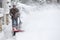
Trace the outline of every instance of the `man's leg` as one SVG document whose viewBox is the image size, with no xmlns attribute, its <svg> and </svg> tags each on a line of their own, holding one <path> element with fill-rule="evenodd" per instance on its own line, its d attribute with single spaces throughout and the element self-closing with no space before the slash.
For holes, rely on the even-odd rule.
<svg viewBox="0 0 60 40">
<path fill-rule="evenodd" d="M 16 20 L 16 26 L 18 26 L 18 18 L 14 19 Z"/>
<path fill-rule="evenodd" d="M 12 21 L 12 25 L 14 28 L 17 24 L 17 19 L 14 19 L 13 17 Z"/>
<path fill-rule="evenodd" d="M 12 28 L 14 25 L 14 19 L 12 17 Z"/>
<path fill-rule="evenodd" d="M 18 18 L 15 19 L 16 25 L 17 30 L 18 28 Z"/>
<path fill-rule="evenodd" d="M 14 31 L 15 29 L 15 20 L 16 19 L 12 18 L 12 30 Z M 13 36 L 15 36 L 16 32 L 14 32 L 13 31 Z"/>
</svg>

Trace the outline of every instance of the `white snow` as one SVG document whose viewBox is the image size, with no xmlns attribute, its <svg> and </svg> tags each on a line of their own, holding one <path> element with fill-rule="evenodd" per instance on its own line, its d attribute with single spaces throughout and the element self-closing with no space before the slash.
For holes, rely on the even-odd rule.
<svg viewBox="0 0 60 40">
<path fill-rule="evenodd" d="M 16 34 L 16 39 L 15 40 L 60 40 L 60 5 L 55 5 L 55 4 L 49 4 L 50 5 L 47 4 L 40 7 L 36 6 L 31 7 L 30 5 L 29 7 L 26 7 L 27 5 L 26 6 L 23 6 L 24 9 L 21 10 L 21 20 L 23 24 L 22 24 L 22 29 L 24 29 L 25 32 L 20 32 Z M 13 39 L 7 39 L 7 40 L 13 40 Z M 26 8 L 25 7 L 26 7 Z M 10 26 L 11 26 L 11 25 Z M 7 27 L 8 28 L 8 27 Z M 6 32 L 7 33 L 7 32 Z M 6 36 L 6 35 L 5 35 Z M 4 39 L 5 40 L 5 39 Z"/>
</svg>

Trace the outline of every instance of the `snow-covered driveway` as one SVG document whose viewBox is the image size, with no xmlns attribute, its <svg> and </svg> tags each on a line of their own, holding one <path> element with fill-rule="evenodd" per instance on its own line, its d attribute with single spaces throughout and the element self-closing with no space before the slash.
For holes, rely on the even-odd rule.
<svg viewBox="0 0 60 40">
<path fill-rule="evenodd" d="M 46 5 L 40 8 L 40 11 L 37 7 L 36 10 L 31 10 L 33 11 L 29 10 L 30 11 L 30 15 L 29 13 L 26 18 L 24 19 L 26 20 L 21 19 L 24 21 L 22 25 L 23 25 L 22 28 L 26 31 L 22 33 L 17 33 L 16 35 L 16 39 L 19 40 L 60 40 L 60 10 L 57 6 L 52 4 L 53 5 Z M 23 16 L 23 18 L 24 18 L 24 17 Z"/>
</svg>

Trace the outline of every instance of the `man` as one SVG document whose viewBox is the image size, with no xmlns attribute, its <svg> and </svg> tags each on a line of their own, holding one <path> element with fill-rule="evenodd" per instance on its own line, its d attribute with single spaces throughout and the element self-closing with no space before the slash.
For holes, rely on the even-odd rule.
<svg viewBox="0 0 60 40">
<path fill-rule="evenodd" d="M 14 31 L 21 31 L 23 30 L 19 30 L 17 29 L 18 25 L 18 17 L 20 16 L 19 9 L 16 8 L 16 5 L 13 5 L 13 8 L 10 9 L 10 14 L 12 21 L 13 32 Z"/>
</svg>

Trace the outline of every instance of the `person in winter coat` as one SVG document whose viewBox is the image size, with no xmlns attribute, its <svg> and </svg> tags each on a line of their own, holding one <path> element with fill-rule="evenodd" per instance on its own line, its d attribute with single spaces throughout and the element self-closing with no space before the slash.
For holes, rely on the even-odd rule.
<svg viewBox="0 0 60 40">
<path fill-rule="evenodd" d="M 12 21 L 12 27 L 16 29 L 18 25 L 18 18 L 20 15 L 18 7 L 17 9 L 15 4 L 14 6 L 13 4 L 13 8 L 10 9 L 10 14 Z"/>
<path fill-rule="evenodd" d="M 13 4 L 13 8 L 10 9 L 10 14 L 12 21 L 12 26 L 13 32 L 13 36 L 15 36 L 16 32 L 23 32 L 25 30 L 18 29 L 18 16 L 20 18 L 20 15 L 18 7 L 17 9 L 15 4 L 14 6 Z M 20 20 L 20 21 L 21 21 L 22 20 Z"/>
</svg>

